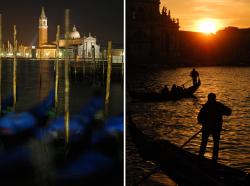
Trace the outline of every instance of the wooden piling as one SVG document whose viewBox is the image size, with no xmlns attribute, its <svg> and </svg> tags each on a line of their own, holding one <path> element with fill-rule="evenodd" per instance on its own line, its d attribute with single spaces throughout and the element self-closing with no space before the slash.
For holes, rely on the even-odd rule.
<svg viewBox="0 0 250 186">
<path fill-rule="evenodd" d="M 84 37 L 85 37 L 83 33 L 82 46 L 83 46 L 82 57 L 82 63 L 83 67 L 82 65 L 83 69 L 82 67 L 83 73 L 83 80 L 85 77 L 85 49 L 84 51 L 85 46 L 84 41 Z"/>
<path fill-rule="evenodd" d="M 65 20 L 66 44 L 65 62 L 65 67 L 64 71 L 65 75 L 65 115 L 64 119 L 65 123 L 65 130 L 66 140 L 66 144 L 68 144 L 69 140 L 69 88 L 70 90 L 69 83 L 69 59 L 68 48 L 69 30 L 69 24 L 70 26 L 69 19 L 69 15 L 70 11 L 71 10 L 67 9 L 65 11 Z"/>
<path fill-rule="evenodd" d="M 122 53 L 122 58 L 121 71 L 121 84 L 123 88 L 124 76 L 124 61 L 125 59 L 124 54 L 124 50 Z"/>
<path fill-rule="evenodd" d="M 0 14 L 0 116 L 2 113 L 2 14 Z"/>
<path fill-rule="evenodd" d="M 105 50 L 103 50 L 102 53 L 102 75 L 103 85 L 105 81 Z"/>
<path fill-rule="evenodd" d="M 112 56 L 111 52 L 112 48 L 112 43 L 110 40 L 108 43 L 107 61 L 107 72 L 106 87 L 105 105 L 105 112 L 106 116 L 108 114 L 108 110 L 110 98 L 110 87 L 111 79 L 112 63 Z"/>
<path fill-rule="evenodd" d="M 16 58 L 17 46 L 17 42 L 16 37 L 17 33 L 16 29 L 16 25 L 14 25 L 13 44 L 14 49 L 13 52 L 14 57 L 13 66 L 13 111 L 17 110 L 16 109 L 16 71 L 17 63 Z"/>
<path fill-rule="evenodd" d="M 56 58 L 55 74 L 55 107 L 57 113 L 58 110 L 58 90 L 59 74 L 59 47 L 60 31 L 60 25 L 57 25 L 56 43 L 57 44 L 56 55 L 57 60 Z"/>
<path fill-rule="evenodd" d="M 96 66 L 95 53 L 95 49 L 93 45 L 92 44 L 91 51 L 92 59 L 93 71 L 93 75 L 94 83 L 96 86 Z"/>
<path fill-rule="evenodd" d="M 94 65 L 94 71 L 96 71 L 96 66 L 95 53 L 95 48 L 93 45 L 91 49 L 92 55 L 92 62 Z"/>
</svg>

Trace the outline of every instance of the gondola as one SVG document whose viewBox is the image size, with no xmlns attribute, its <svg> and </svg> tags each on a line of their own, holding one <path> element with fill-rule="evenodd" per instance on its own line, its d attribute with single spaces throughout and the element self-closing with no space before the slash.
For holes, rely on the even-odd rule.
<svg viewBox="0 0 250 186">
<path fill-rule="evenodd" d="M 49 177 L 47 179 L 47 185 L 61 186 L 64 185 L 76 185 L 89 184 L 102 179 L 102 182 L 108 182 L 108 185 L 117 185 L 117 182 L 122 183 L 122 169 L 123 161 L 118 160 L 117 153 L 122 152 L 117 150 L 116 142 L 111 144 L 110 139 L 114 139 L 118 134 L 122 136 L 123 132 L 123 116 L 111 118 L 97 128 L 92 121 L 97 113 L 103 106 L 103 101 L 99 99 L 95 99 L 95 101 L 92 101 L 76 115 L 72 117 L 70 121 L 73 128 L 70 134 L 70 142 L 67 147 L 69 151 L 66 158 L 64 153 L 64 158 L 59 155 L 63 152 L 54 153 L 51 163 L 53 163 L 55 173 L 50 178 L 50 174 L 46 173 Z M 8 185 L 24 183 L 30 185 L 36 185 L 36 174 L 33 163 L 31 162 L 32 156 L 32 149 L 28 146 L 20 146 L 0 154 L 0 182 Z M 50 124 L 48 128 L 43 131 L 49 135 L 53 130 L 53 133 L 57 131 L 59 135 L 63 129 L 63 120 L 61 124 L 57 123 L 62 120 L 56 120 Z M 53 143 L 57 138 L 50 137 L 45 143 Z M 42 137 L 37 136 L 39 141 L 45 139 Z M 43 156 L 49 155 L 45 152 L 42 152 Z M 118 167 L 120 171 L 116 171 Z M 92 128 L 92 131 L 87 129 Z M 14 176 L 15 179 L 10 179 Z M 72 150 L 73 152 L 74 156 L 72 156 Z M 122 149 L 124 147 L 120 145 Z M 113 176 L 111 180 L 110 176 Z"/>
<path fill-rule="evenodd" d="M 54 167 L 55 166 L 63 165 L 66 158 L 64 151 L 66 151 L 65 144 L 65 132 L 64 121 L 63 117 L 59 117 L 56 119 L 48 123 L 48 126 L 44 126 L 40 125 L 32 127 L 32 131 L 30 128 L 30 133 L 24 132 L 30 137 L 28 138 L 32 137 L 29 143 L 24 143 L 23 139 L 21 144 L 17 141 L 18 145 L 12 147 L 0 152 L 0 185 L 15 185 L 19 184 L 32 185 L 38 185 L 36 182 L 36 169 L 39 169 L 34 161 L 34 156 L 37 157 L 40 153 L 42 157 L 41 161 L 46 161 L 46 155 L 50 160 Z M 89 137 L 89 129 L 91 126 L 92 121 L 96 114 L 103 106 L 103 99 L 98 97 L 94 97 L 89 103 L 82 108 L 78 115 L 71 117 L 70 122 L 70 140 L 70 154 L 72 154 L 72 144 L 76 141 L 87 139 L 87 134 Z M 83 150 L 86 146 L 84 146 L 85 141 L 81 141 L 81 145 L 78 145 L 78 152 Z M 53 149 L 53 153 L 51 154 L 43 150 L 44 146 L 48 147 Z M 56 145 L 59 145 L 57 141 L 63 141 L 63 150 L 56 148 Z M 40 109 L 32 109 L 35 114 Z M 67 151 L 67 158 L 68 160 L 69 153 Z M 62 139 L 62 132 L 64 136 L 64 139 Z M 16 138 L 16 140 L 21 140 L 21 139 Z M 53 180 L 48 179 L 49 182 Z M 13 135 L 13 140 L 15 139 Z M 48 185 L 47 183 L 43 185 Z"/>
<path fill-rule="evenodd" d="M 241 186 L 245 186 L 250 185 L 249 178 L 249 174 L 239 170 L 230 167 L 219 163 L 213 163 L 212 160 L 200 157 L 199 156 L 184 150 L 172 144 L 166 140 L 156 140 L 146 135 L 138 129 L 130 116 L 128 116 L 128 125 L 132 139 L 136 145 L 139 152 L 141 156 L 144 160 L 152 161 L 165 173 L 177 183 L 181 186 Z"/>
<path fill-rule="evenodd" d="M 8 107 L 12 106 L 13 104 L 13 95 L 8 96 L 6 99 L 5 98 L 2 102 L 1 109 L 1 116 L 5 115 L 7 112 Z"/>
<path fill-rule="evenodd" d="M 184 88 L 180 90 L 175 91 L 174 93 L 172 92 L 167 93 L 157 92 L 140 92 L 132 91 L 132 90 L 128 88 L 128 91 L 129 95 L 133 100 L 145 102 L 158 102 L 174 100 L 175 101 L 184 98 L 191 98 L 196 97 L 193 95 L 196 90 L 200 87 L 201 83 L 200 78 L 198 82 L 196 85 L 191 86 L 187 88 Z"/>
<path fill-rule="evenodd" d="M 57 170 L 55 178 L 56 186 L 63 186 L 100 185 L 98 184 L 106 185 L 115 186 L 123 184 L 123 147 L 123 133 L 124 135 L 123 115 L 118 115 L 120 116 L 113 117 L 106 120 L 101 127 L 95 129 L 92 134 L 90 143 L 88 148 L 76 158 L 69 162 L 63 167 Z"/>
<path fill-rule="evenodd" d="M 0 119 L 0 139 L 6 148 L 19 145 L 20 144 L 27 141 L 33 134 L 33 130 L 37 127 L 41 126 L 45 126 L 48 119 L 49 119 L 49 115 L 48 112 L 53 108 L 54 104 L 54 98 L 55 92 L 53 88 L 49 93 L 47 97 L 40 103 L 28 110 L 29 111 L 18 113 L 9 113 L 4 116 Z"/>
</svg>

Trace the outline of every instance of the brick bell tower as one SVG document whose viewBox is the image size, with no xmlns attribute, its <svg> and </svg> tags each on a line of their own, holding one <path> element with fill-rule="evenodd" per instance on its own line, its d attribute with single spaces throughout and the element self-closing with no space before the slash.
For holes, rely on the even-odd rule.
<svg viewBox="0 0 250 186">
<path fill-rule="evenodd" d="M 39 21 L 39 47 L 40 47 L 44 44 L 48 42 L 48 33 L 47 18 L 45 14 L 44 7 L 42 7 L 41 16 L 40 14 Z"/>
</svg>

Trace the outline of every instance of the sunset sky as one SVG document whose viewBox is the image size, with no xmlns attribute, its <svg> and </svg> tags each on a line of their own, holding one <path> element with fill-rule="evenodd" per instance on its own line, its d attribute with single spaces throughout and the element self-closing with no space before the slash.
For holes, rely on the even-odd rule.
<svg viewBox="0 0 250 186">
<path fill-rule="evenodd" d="M 250 0 L 161 0 L 161 8 L 164 4 L 168 9 L 170 8 L 172 16 L 180 19 L 180 24 L 181 28 L 179 29 L 183 30 L 198 31 L 199 23 L 201 20 L 206 19 L 212 20 L 216 23 L 217 30 L 229 26 L 236 26 L 242 28 L 246 28 L 250 27 Z"/>
</svg>

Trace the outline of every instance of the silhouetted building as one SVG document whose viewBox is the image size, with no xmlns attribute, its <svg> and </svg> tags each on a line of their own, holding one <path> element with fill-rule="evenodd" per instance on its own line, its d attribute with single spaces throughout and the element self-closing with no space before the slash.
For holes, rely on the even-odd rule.
<svg viewBox="0 0 250 186">
<path fill-rule="evenodd" d="M 160 0 L 127 0 L 126 35 L 126 53 L 128 60 L 127 60 L 129 64 L 132 61 L 138 61 L 152 60 L 163 61 L 167 63 L 172 61 L 170 60 L 174 57 L 178 55 L 178 43 L 179 21 L 178 19 L 173 19 L 169 10 L 165 6 L 160 13 Z"/>
<path fill-rule="evenodd" d="M 215 34 L 207 34 L 196 32 L 184 31 L 180 31 L 180 57 L 178 63 L 181 66 L 203 66 L 226 65 L 250 65 L 250 28 L 242 29 L 235 27 L 228 27 L 219 31 Z"/>
</svg>

